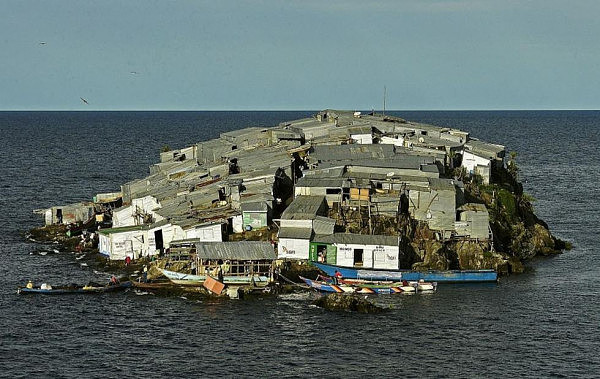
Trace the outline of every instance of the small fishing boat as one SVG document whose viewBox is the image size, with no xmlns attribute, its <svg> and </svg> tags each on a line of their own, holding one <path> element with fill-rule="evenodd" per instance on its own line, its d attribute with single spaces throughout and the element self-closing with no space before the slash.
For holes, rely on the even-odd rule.
<svg viewBox="0 0 600 379">
<path fill-rule="evenodd" d="M 202 286 L 205 281 L 210 275 L 199 275 L 182 273 L 164 269 L 160 269 L 163 275 L 169 279 L 173 284 L 183 285 Z M 254 274 L 254 275 L 246 274 L 248 275 L 229 275 L 225 274 L 222 281 L 224 284 L 231 285 L 247 285 L 254 284 L 258 286 L 269 284 L 269 277 L 265 275 Z"/>
<path fill-rule="evenodd" d="M 437 288 L 437 282 L 427 282 L 423 279 L 412 281 L 403 280 L 394 282 L 395 281 L 373 281 L 358 279 L 338 279 L 339 283 L 342 283 L 348 285 L 365 287 L 380 286 L 378 287 L 395 286 L 401 285 L 399 286 L 406 292 L 415 292 L 413 291 L 424 292 L 435 291 Z"/>
<path fill-rule="evenodd" d="M 410 281 L 441 282 L 462 283 L 485 282 L 493 282 L 497 281 L 497 272 L 491 269 L 473 270 L 436 270 L 422 271 L 400 270 L 390 270 L 340 266 L 311 261 L 310 263 L 322 270 L 325 274 L 333 276 L 337 270 L 342 274 L 345 279 L 382 280 L 387 280 L 398 281 L 405 280 Z"/>
<path fill-rule="evenodd" d="M 89 294 L 111 292 L 123 290 L 132 286 L 130 281 L 113 284 L 103 285 L 93 283 L 83 286 L 78 285 L 58 286 L 52 286 L 45 283 L 40 286 L 26 286 L 18 287 L 17 292 L 19 294 L 46 294 L 50 295 L 67 294 Z"/>
<path fill-rule="evenodd" d="M 350 293 L 363 294 L 385 294 L 408 293 L 414 293 L 418 291 L 433 291 L 437 288 L 437 283 L 432 283 L 420 282 L 370 282 L 366 281 L 356 282 L 341 280 L 336 284 L 329 278 L 325 278 L 313 280 L 299 276 L 309 287 L 310 287 L 322 292 Z"/>
</svg>

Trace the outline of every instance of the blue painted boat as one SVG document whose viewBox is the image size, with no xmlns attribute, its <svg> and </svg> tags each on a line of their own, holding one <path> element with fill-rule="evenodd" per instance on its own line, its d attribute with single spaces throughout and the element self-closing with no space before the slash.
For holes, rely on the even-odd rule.
<svg viewBox="0 0 600 379">
<path fill-rule="evenodd" d="M 330 276 L 335 276 L 335 271 L 339 271 L 345 279 L 359 279 L 375 281 L 380 280 L 386 280 L 399 281 L 403 280 L 412 281 L 416 281 L 423 280 L 427 282 L 462 283 L 481 282 L 493 282 L 497 281 L 497 272 L 494 270 L 454 270 L 440 271 L 436 270 L 424 271 L 398 270 L 387 270 L 345 267 L 332 265 L 316 262 L 309 262 Z"/>
</svg>

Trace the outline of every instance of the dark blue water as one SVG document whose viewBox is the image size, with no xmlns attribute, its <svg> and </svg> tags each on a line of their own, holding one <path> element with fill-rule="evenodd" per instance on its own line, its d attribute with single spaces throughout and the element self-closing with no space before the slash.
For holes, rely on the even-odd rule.
<svg viewBox="0 0 600 379">
<path fill-rule="evenodd" d="M 556 235 L 573 243 L 575 249 L 559 256 L 530 262 L 533 272 L 502 279 L 499 285 L 444 285 L 433 295 L 377 297 L 374 301 L 394 308 L 381 315 L 333 314 L 310 305 L 311 294 L 291 295 L 276 299 L 206 303 L 129 293 L 64 297 L 20 296 L 14 290 L 29 279 L 57 283 L 103 280 L 109 275 L 81 266 L 70 253 L 39 255 L 40 246 L 25 242 L 21 233 L 43 222 L 32 209 L 89 199 L 96 193 L 119 190 L 120 183 L 147 175 L 149 165 L 158 161 L 158 150 L 166 144 L 174 149 L 217 136 L 221 132 L 249 126 L 274 125 L 282 121 L 304 117 L 313 112 L 0 112 L 0 258 L 3 266 L 0 281 L 0 377 L 261 377 L 284 376 L 317 377 L 432 377 L 597 376 L 600 371 L 600 315 L 598 274 L 600 151 L 600 112 L 586 111 L 527 112 L 396 112 L 405 119 L 461 128 L 486 141 L 504 144 L 518 152 L 524 188 L 536 198 L 535 209 Z"/>
</svg>

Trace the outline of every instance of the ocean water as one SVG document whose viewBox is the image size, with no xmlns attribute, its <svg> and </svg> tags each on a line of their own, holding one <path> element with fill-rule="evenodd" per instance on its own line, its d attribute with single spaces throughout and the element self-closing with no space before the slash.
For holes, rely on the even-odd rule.
<svg viewBox="0 0 600 379">
<path fill-rule="evenodd" d="M 96 193 L 118 190 L 121 183 L 147 175 L 149 165 L 158 162 L 159 149 L 165 145 L 178 148 L 218 136 L 221 132 L 251 126 L 267 126 L 313 114 L 308 112 L 0 112 L 0 261 L 0 377 L 229 377 L 512 377 L 594 377 L 600 375 L 600 328 L 599 241 L 600 111 L 520 111 L 390 112 L 407 119 L 466 130 L 484 140 L 506 145 L 510 151 L 517 151 L 524 189 L 535 197 L 536 214 L 548 223 L 553 234 L 574 244 L 573 250 L 557 256 L 530 261 L 531 272 L 501 279 L 499 284 L 465 285 L 440 285 L 436 294 L 409 296 L 379 296 L 372 300 L 391 309 L 387 313 L 372 315 L 328 312 L 310 305 L 315 294 L 301 293 L 254 301 L 195 302 L 182 298 L 164 298 L 130 292 L 87 296 L 44 297 L 16 295 L 16 287 L 31 279 L 37 282 L 62 283 L 106 280 L 111 273 L 98 273 L 82 265 L 69 253 L 53 253 L 52 248 L 26 242 L 22 233 L 44 221 L 32 209 L 90 199 Z"/>
</svg>

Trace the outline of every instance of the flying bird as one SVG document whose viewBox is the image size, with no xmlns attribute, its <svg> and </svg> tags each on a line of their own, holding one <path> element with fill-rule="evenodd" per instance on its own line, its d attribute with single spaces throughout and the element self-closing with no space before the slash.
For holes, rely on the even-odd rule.
<svg viewBox="0 0 600 379">
<path fill-rule="evenodd" d="M 80 97 L 81 101 L 86 104 L 89 104 L 87 100 L 82 97 Z"/>
</svg>

